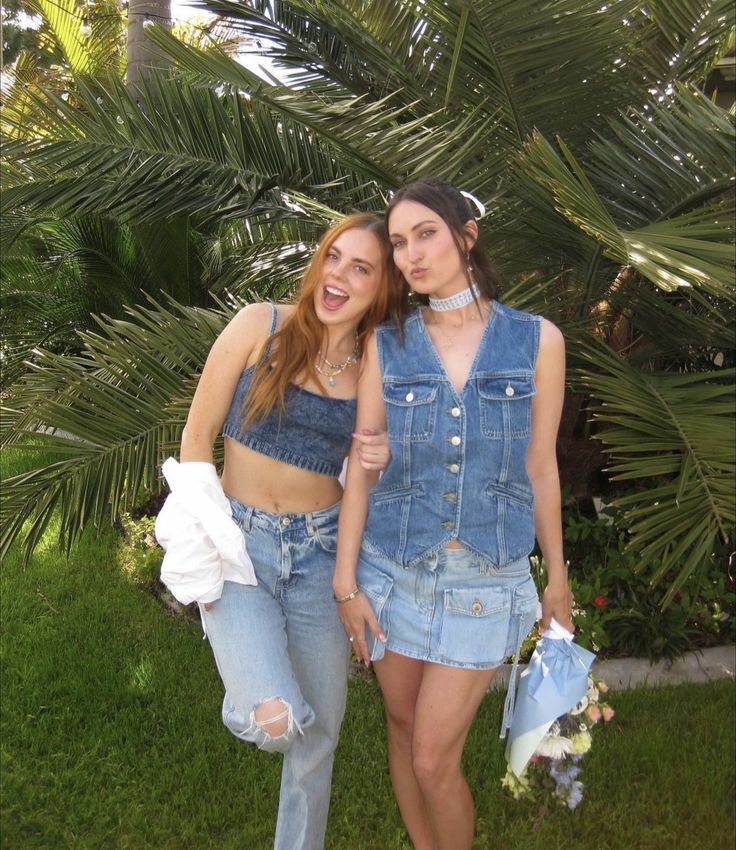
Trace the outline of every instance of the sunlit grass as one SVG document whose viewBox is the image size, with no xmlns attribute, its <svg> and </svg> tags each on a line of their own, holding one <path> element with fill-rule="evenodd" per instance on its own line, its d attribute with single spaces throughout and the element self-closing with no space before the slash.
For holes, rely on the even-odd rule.
<svg viewBox="0 0 736 850">
<path fill-rule="evenodd" d="M 112 531 L 97 534 L 89 530 L 67 558 L 49 541 L 23 570 L 17 551 L 6 558 L 0 578 L 2 603 L 0 752 L 2 789 L 0 845 L 4 850 L 190 850 L 270 850 L 277 804 L 280 760 L 238 743 L 220 724 L 221 686 L 199 625 L 174 619 L 122 569 L 121 538 Z M 465 765 L 478 807 L 477 850 L 568 850 L 732 850 L 734 838 L 734 687 L 729 681 L 716 684 L 611 693 L 617 717 L 599 731 L 584 764 L 585 800 L 575 813 L 557 809 L 545 815 L 535 805 L 508 799 L 500 792 L 504 747 L 497 738 L 503 695 L 489 694 L 467 741 Z M 336 762 L 327 850 L 410 850 L 390 791 L 381 700 L 373 676 L 362 674 L 351 682 L 348 708 Z"/>
</svg>

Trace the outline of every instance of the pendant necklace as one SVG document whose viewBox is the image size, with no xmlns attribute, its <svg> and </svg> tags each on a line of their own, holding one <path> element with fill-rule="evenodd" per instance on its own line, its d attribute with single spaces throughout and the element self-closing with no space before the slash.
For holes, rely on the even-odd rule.
<svg viewBox="0 0 736 850">
<path fill-rule="evenodd" d="M 315 368 L 318 373 L 327 379 L 327 384 L 331 387 L 336 387 L 336 376 L 338 375 L 358 362 L 360 355 L 360 351 L 356 335 L 354 347 L 352 351 L 342 363 L 336 363 L 330 360 L 320 351 L 317 359 L 315 363 Z M 328 371 L 323 370 L 323 366 L 327 367 Z"/>
</svg>

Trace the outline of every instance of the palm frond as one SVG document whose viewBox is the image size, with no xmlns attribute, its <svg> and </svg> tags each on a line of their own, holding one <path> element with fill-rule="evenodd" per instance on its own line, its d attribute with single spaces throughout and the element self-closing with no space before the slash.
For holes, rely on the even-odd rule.
<svg viewBox="0 0 736 850">
<path fill-rule="evenodd" d="M 40 113 L 58 113 L 65 120 L 56 122 L 56 136 L 7 143 L 3 152 L 4 158 L 23 162 L 29 179 L 5 192 L 5 204 L 10 208 L 27 205 L 77 214 L 94 211 L 141 223 L 182 213 L 213 214 L 220 221 L 251 214 L 292 215 L 281 201 L 280 191 L 295 188 L 319 192 L 321 186 L 339 183 L 341 175 L 333 159 L 317 140 L 305 138 L 305 131 L 294 123 L 276 119 L 270 111 L 235 94 L 223 98 L 214 91 L 182 85 L 154 76 L 150 87 L 132 95 L 118 80 L 111 80 L 105 93 L 79 82 L 79 98 L 83 108 L 71 107 L 53 95 L 34 99 Z"/>
<path fill-rule="evenodd" d="M 668 588 L 663 603 L 668 603 L 687 576 L 713 552 L 717 539 L 726 539 L 736 521 L 733 498 L 736 455 L 733 438 L 733 419 L 735 411 L 734 369 L 700 373 L 658 373 L 637 371 L 621 358 L 599 346 L 590 345 L 587 354 L 591 369 L 579 375 L 579 382 L 593 397 L 593 417 L 611 460 L 609 472 L 615 481 L 648 481 L 650 487 L 614 500 L 624 511 L 631 537 L 629 545 L 638 555 L 640 569 L 658 561 L 654 583 L 672 569 L 677 569 L 677 578 Z"/>
<path fill-rule="evenodd" d="M 406 102 L 422 102 L 426 112 L 431 110 L 428 92 L 430 81 L 421 71 L 421 52 L 417 51 L 417 38 L 421 36 L 421 20 L 413 7 L 399 0 L 382 0 L 369 4 L 352 2 L 315 4 L 256 2 L 247 6 L 232 0 L 214 0 L 200 4 L 211 13 L 226 18 L 234 28 L 260 46 L 259 53 L 286 71 L 291 84 L 296 89 L 308 88 L 311 93 L 333 97 L 368 96 L 373 100 L 382 98 L 391 92 L 402 91 Z"/>
<path fill-rule="evenodd" d="M 70 71 L 75 74 L 98 74 L 108 70 L 121 75 L 123 67 L 121 60 L 125 28 L 125 22 L 118 4 L 109 0 L 103 0 L 92 7 L 79 5 L 75 0 L 29 0 L 28 5 L 42 16 L 50 29 L 55 45 L 61 52 Z M 84 25 L 90 27 L 90 34 L 85 36 Z"/>
<path fill-rule="evenodd" d="M 718 298 L 733 299 L 733 195 L 728 190 L 730 178 L 707 173 L 703 167 L 698 173 L 683 167 L 681 177 L 690 179 L 691 193 L 687 198 L 680 187 L 679 203 L 669 209 L 663 219 L 655 202 L 650 199 L 650 224 L 630 230 L 618 225 L 615 217 L 621 206 L 595 187 L 592 181 L 598 177 L 597 164 L 589 160 L 584 168 L 562 140 L 558 140 L 562 154 L 562 158 L 540 134 L 536 134 L 527 147 L 524 162 L 526 178 L 535 180 L 549 191 L 557 211 L 582 231 L 597 241 L 608 258 L 620 264 L 633 266 L 646 278 L 665 290 L 695 287 Z M 718 142 L 722 150 L 734 128 L 729 127 L 724 139 Z M 622 179 L 619 197 L 627 196 L 628 190 Z M 712 132 L 725 129 L 708 123 L 708 129 Z M 681 148 L 681 159 L 687 159 L 688 150 Z M 722 156 L 716 163 L 725 164 Z M 695 196 L 702 202 L 696 206 Z"/>
<path fill-rule="evenodd" d="M 602 115 L 646 96 L 646 83 L 633 59 L 641 53 L 646 33 L 642 26 L 632 26 L 639 3 L 627 0 L 603 9 L 596 0 L 558 0 L 543 4 L 528 0 L 500 4 L 497 0 L 427 0 L 418 6 L 386 0 L 376 4 L 329 2 L 257 3 L 255 11 L 229 0 L 207 0 L 202 6 L 230 18 L 252 36 L 274 45 L 270 53 L 297 75 L 295 83 L 320 92 L 318 80 L 377 98 L 391 91 L 402 91 L 405 103 L 415 102 L 426 113 L 446 105 L 453 115 L 463 114 L 485 101 L 489 112 L 499 113 L 504 131 L 517 148 L 535 126 L 545 133 L 561 132 L 571 139 L 599 122 Z M 576 96 L 587 85 L 590 98 Z"/>
<path fill-rule="evenodd" d="M 485 143 L 498 123 L 497 111 L 480 98 L 465 115 L 451 118 L 439 112 L 436 116 L 420 110 L 417 118 L 417 103 L 405 103 L 400 91 L 373 102 L 367 97 L 326 96 L 293 89 L 288 85 L 269 84 L 222 52 L 215 50 L 203 51 L 181 44 L 160 26 L 149 29 L 150 38 L 175 61 L 178 67 L 209 85 L 224 83 L 248 94 L 254 103 L 260 103 L 290 122 L 308 129 L 313 136 L 334 150 L 344 166 L 371 180 L 393 187 L 415 176 L 440 170 L 451 177 L 469 171 L 468 162 L 473 163 L 474 174 L 480 175 L 491 166 L 475 153 L 484 149 Z"/>
<path fill-rule="evenodd" d="M 157 305 L 130 310 L 127 320 L 100 321 L 100 332 L 83 334 L 84 351 L 75 358 L 38 351 L 32 376 L 13 389 L 12 406 L 3 416 L 3 443 L 40 447 L 52 463 L 6 480 L 2 492 L 0 551 L 4 552 L 21 533 L 27 556 L 35 548 L 57 505 L 60 510 L 60 538 L 68 549 L 87 524 L 110 523 L 132 506 L 143 488 L 152 493 L 159 489 L 158 468 L 165 452 L 178 442 L 189 402 L 209 347 L 229 317 L 221 310 L 205 310 L 172 305 L 169 309 Z"/>
<path fill-rule="evenodd" d="M 702 86 L 706 76 L 726 48 L 735 25 L 736 10 L 731 0 L 654 0 L 647 3 L 642 13 L 650 19 L 653 25 L 649 39 L 649 47 L 644 56 L 651 73 L 651 78 L 664 96 L 672 80 Z"/>
</svg>

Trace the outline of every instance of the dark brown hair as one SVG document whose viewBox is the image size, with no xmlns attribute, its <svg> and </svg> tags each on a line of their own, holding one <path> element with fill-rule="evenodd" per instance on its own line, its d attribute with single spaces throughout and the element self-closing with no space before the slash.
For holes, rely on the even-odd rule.
<svg viewBox="0 0 736 850">
<path fill-rule="evenodd" d="M 386 232 L 389 233 L 389 220 L 392 210 L 402 201 L 413 201 L 429 208 L 447 224 L 452 234 L 465 268 L 468 258 L 472 270 L 466 272 L 469 283 L 472 278 L 477 284 L 482 295 L 492 300 L 497 297 L 500 287 L 500 279 L 478 238 L 468 253 L 465 248 L 465 236 L 464 225 L 471 220 L 475 220 L 475 216 L 469 202 L 458 189 L 448 182 L 438 178 L 426 178 L 407 184 L 394 193 L 387 207 L 385 217 Z M 406 293 L 406 309 L 408 309 L 408 285 L 392 262 L 390 268 L 392 287 L 399 291 L 403 288 Z M 414 295 L 415 300 L 425 304 L 428 300 L 426 296 Z"/>
</svg>

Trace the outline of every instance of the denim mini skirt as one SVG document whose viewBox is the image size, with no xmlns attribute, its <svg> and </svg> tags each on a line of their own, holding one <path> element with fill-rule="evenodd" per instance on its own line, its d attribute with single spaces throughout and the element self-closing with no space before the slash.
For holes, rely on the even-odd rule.
<svg viewBox="0 0 736 850">
<path fill-rule="evenodd" d="M 369 630 L 367 634 L 372 661 L 381 660 L 386 649 L 404 656 L 453 667 L 481 670 L 489 670 L 499 666 L 511 655 L 518 655 L 521 644 L 533 626 L 537 616 L 538 596 L 527 557 L 499 568 L 467 549 L 442 549 L 429 555 L 416 565 L 405 567 L 390 560 L 364 540 L 357 572 L 358 585 L 371 603 L 386 638 L 385 642 L 375 640 Z"/>
</svg>

